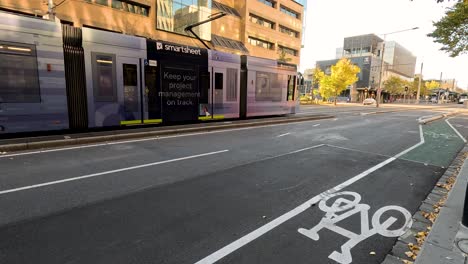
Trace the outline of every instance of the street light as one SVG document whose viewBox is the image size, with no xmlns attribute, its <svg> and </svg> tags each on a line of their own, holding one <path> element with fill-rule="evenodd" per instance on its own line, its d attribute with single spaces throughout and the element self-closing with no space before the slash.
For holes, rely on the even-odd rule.
<svg viewBox="0 0 468 264">
<path fill-rule="evenodd" d="M 377 98 L 376 107 L 379 107 L 382 87 L 383 70 L 384 64 L 384 58 L 385 46 L 386 36 L 392 34 L 409 31 L 419 29 L 419 27 L 415 27 L 413 28 L 407 29 L 383 34 L 384 38 L 383 45 L 382 43 L 381 62 L 380 72 L 379 85 L 377 91 Z"/>
</svg>

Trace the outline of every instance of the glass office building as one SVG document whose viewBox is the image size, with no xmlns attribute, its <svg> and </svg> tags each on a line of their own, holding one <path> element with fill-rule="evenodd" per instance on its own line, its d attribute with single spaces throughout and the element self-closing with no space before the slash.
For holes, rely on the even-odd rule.
<svg viewBox="0 0 468 264">
<path fill-rule="evenodd" d="M 184 30 L 187 26 L 206 20 L 212 14 L 211 10 L 212 2 L 211 0 L 157 0 L 157 14 L 156 18 L 157 22 L 157 29 L 185 35 L 191 35 L 191 33 Z M 211 27 L 210 22 L 196 27 L 192 30 L 201 38 L 205 40 L 211 40 Z"/>
</svg>

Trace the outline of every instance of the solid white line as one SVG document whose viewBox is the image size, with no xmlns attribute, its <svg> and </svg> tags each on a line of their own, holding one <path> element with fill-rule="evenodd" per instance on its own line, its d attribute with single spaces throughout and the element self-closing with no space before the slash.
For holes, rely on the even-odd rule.
<svg viewBox="0 0 468 264">
<path fill-rule="evenodd" d="M 126 144 L 131 143 L 148 141 L 174 138 L 194 136 L 210 134 L 221 133 L 236 131 L 248 130 L 262 128 L 279 126 L 299 124 L 309 122 L 315 122 L 318 120 L 306 120 L 302 121 L 289 123 L 273 124 L 260 126 L 246 127 L 241 128 L 225 129 L 218 130 L 212 131 L 198 132 L 167 136 L 155 137 L 151 137 L 139 139 L 120 141 L 114 141 L 96 144 L 88 145 L 81 145 L 72 147 L 58 148 L 41 150 L 37 151 L 25 152 L 9 154 L 0 154 L 0 159 L 2 158 L 27 155 L 38 154 L 61 151 L 78 149 L 95 147 L 111 145 Z M 338 119 L 332 119 L 335 121 Z M 180 133 L 184 133 L 182 130 Z"/>
<path fill-rule="evenodd" d="M 65 179 L 27 186 L 11 189 L 0 191 L 0 195 L 15 192 L 53 185 L 67 182 L 80 180 L 100 176 L 115 173 L 132 170 L 163 164 L 179 161 L 196 158 L 201 157 L 222 153 L 230 151 L 228 150 L 222 150 L 218 151 L 206 153 L 179 158 L 145 164 L 124 168 L 113 170 L 96 173 L 91 174 L 82 176 Z"/>
<path fill-rule="evenodd" d="M 398 158 L 409 152 L 414 149 L 425 143 L 425 139 L 424 138 L 422 125 L 419 125 L 420 138 L 420 142 L 413 146 L 405 150 L 394 156 L 396 158 Z"/>
<path fill-rule="evenodd" d="M 408 149 L 401 152 L 393 157 L 389 158 L 382 162 L 357 175 L 338 185 L 312 198 L 288 212 L 271 221 L 257 229 L 234 241 L 195 263 L 196 264 L 204 264 L 213 263 L 221 259 L 256 239 L 280 225 L 303 212 L 313 205 L 326 197 L 347 187 L 359 180 L 367 176 L 373 172 L 396 160 L 399 157 L 405 154 L 409 151 L 419 146 L 424 143 L 424 137 L 422 131 L 422 127 L 420 124 L 420 142 Z"/>
<path fill-rule="evenodd" d="M 286 133 L 276 136 L 277 138 L 281 137 L 292 134 L 288 132 L 289 133 Z"/>
<path fill-rule="evenodd" d="M 462 142 L 467 143 L 467 141 L 455 127 L 453 127 L 453 125 L 448 121 L 454 117 L 450 118 L 449 118 L 444 121 L 454 130 L 454 132 L 464 141 Z"/>
</svg>

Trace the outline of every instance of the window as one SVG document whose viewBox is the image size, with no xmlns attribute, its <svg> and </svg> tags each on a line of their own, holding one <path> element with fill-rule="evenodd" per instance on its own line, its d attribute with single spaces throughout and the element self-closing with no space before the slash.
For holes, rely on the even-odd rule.
<svg viewBox="0 0 468 264">
<path fill-rule="evenodd" d="M 275 28 L 275 23 L 266 19 L 260 17 L 252 14 L 249 14 L 249 20 L 253 23 L 255 23 L 262 26 L 273 29 Z"/>
<path fill-rule="evenodd" d="M 157 29 L 172 32 L 183 35 L 193 37 L 192 33 L 184 31 L 187 26 L 192 25 L 207 19 L 212 15 L 212 0 L 156 0 L 156 7 L 157 13 L 156 20 Z M 206 40 L 211 40 L 211 23 L 205 23 L 194 28 L 195 31 L 200 38 Z M 215 6 L 221 8 L 219 4 Z"/>
<path fill-rule="evenodd" d="M 38 77 L 36 51 L 33 45 L 0 42 L 0 103 L 27 103 L 40 102 L 40 91 Z"/>
<path fill-rule="evenodd" d="M 138 110 L 138 73 L 137 64 L 123 64 L 123 71 L 124 93 L 124 108 L 126 113 L 131 112 L 137 112 Z"/>
<path fill-rule="evenodd" d="M 257 72 L 256 75 L 256 80 L 255 101 L 281 101 L 282 87 L 283 80 L 283 76 L 275 73 Z"/>
<path fill-rule="evenodd" d="M 112 8 L 127 12 L 147 16 L 149 15 L 149 7 L 141 5 L 134 3 L 129 3 L 125 1 L 117 0 L 112 0 L 111 5 Z"/>
<path fill-rule="evenodd" d="M 294 56 L 297 56 L 298 55 L 298 51 L 294 49 L 288 48 L 283 46 L 279 46 L 279 51 L 284 52 L 287 54 Z"/>
<path fill-rule="evenodd" d="M 248 39 L 249 44 L 253 45 L 254 46 L 262 47 L 268 49 L 272 49 L 274 48 L 274 44 L 270 42 L 254 38 L 250 37 Z"/>
<path fill-rule="evenodd" d="M 95 2 L 96 4 L 108 6 L 108 0 L 95 0 Z"/>
<path fill-rule="evenodd" d="M 238 70 L 229 68 L 227 70 L 226 80 L 227 90 L 226 97 L 226 101 L 230 101 L 234 102 L 237 101 L 237 97 L 238 77 Z"/>
<path fill-rule="evenodd" d="M 263 3 L 264 4 L 269 6 L 275 8 L 276 4 L 276 2 L 269 0 L 258 0 L 258 1 Z"/>
<path fill-rule="evenodd" d="M 279 26 L 280 32 L 290 35 L 292 37 L 299 38 L 299 32 L 296 31 L 288 28 L 281 25 Z"/>
<path fill-rule="evenodd" d="M 301 18 L 300 17 L 299 13 L 296 12 L 286 7 L 281 5 L 280 7 L 280 11 L 284 13 L 297 19 Z"/>
<path fill-rule="evenodd" d="M 116 92 L 115 55 L 103 54 L 96 54 L 92 53 L 93 65 L 93 70 L 94 90 L 94 94 L 96 102 L 113 102 L 117 100 Z"/>
<path fill-rule="evenodd" d="M 221 73 L 215 73 L 215 89 L 218 90 L 223 90 L 223 74 Z"/>
</svg>

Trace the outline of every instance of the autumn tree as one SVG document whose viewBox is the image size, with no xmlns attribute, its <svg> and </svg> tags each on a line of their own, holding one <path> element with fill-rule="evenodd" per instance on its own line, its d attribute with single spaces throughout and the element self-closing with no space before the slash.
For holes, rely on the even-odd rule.
<svg viewBox="0 0 468 264">
<path fill-rule="evenodd" d="M 429 90 L 435 89 L 440 87 L 439 82 L 433 80 L 429 82 L 425 82 L 425 87 Z"/>
<path fill-rule="evenodd" d="M 335 106 L 337 101 L 337 96 L 343 91 L 350 85 L 354 84 L 358 79 L 357 75 L 360 71 L 360 68 L 357 66 L 352 64 L 351 61 L 346 58 L 341 58 L 336 64 L 331 67 L 331 74 L 327 75 L 322 72 L 317 72 L 320 87 L 319 91 L 322 97 L 326 99 L 333 97 Z"/>
<path fill-rule="evenodd" d="M 433 22 L 435 29 L 432 33 L 428 34 L 428 36 L 433 38 L 435 42 L 443 45 L 441 49 L 446 52 L 452 57 L 455 57 L 468 52 L 468 0 L 459 0 L 453 7 L 448 9 L 443 18 L 437 22 Z"/>
</svg>

